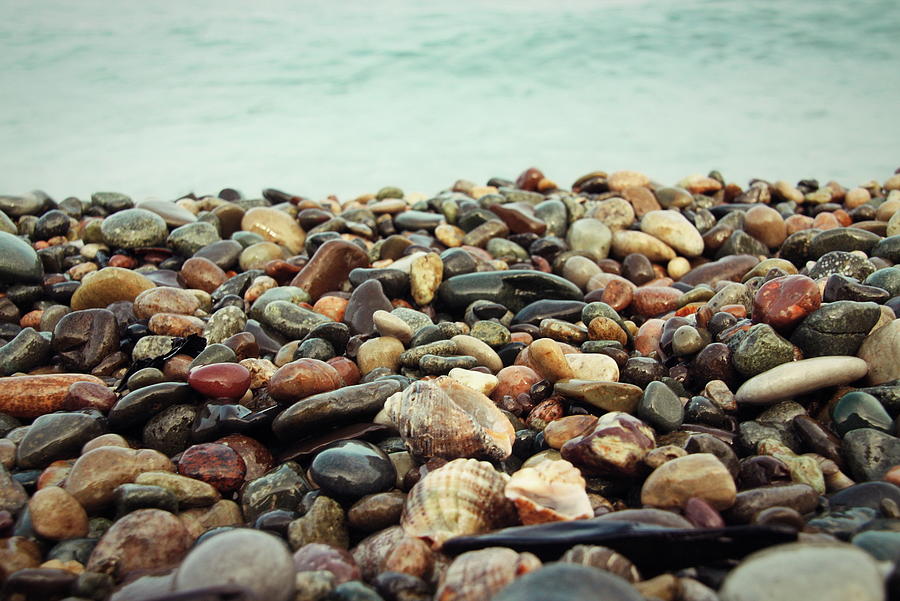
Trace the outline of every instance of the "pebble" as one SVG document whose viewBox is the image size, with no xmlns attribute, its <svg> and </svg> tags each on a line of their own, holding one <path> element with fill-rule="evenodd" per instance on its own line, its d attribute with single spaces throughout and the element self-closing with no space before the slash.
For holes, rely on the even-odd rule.
<svg viewBox="0 0 900 601">
<path fill-rule="evenodd" d="M 461 180 L 431 198 L 388 187 L 353 200 L 313 199 L 272 189 L 250 199 L 229 188 L 212 195 L 135 204 L 120 192 L 54 201 L 42 193 L 0 197 L 0 281 L 0 356 L 4 377 L 0 395 L 0 574 L 11 592 L 52 591 L 47 597 L 105 598 L 126 578 L 115 599 L 206 593 L 241 566 L 240 584 L 270 585 L 271 557 L 285 555 L 284 598 L 429 599 L 450 561 L 402 531 L 407 490 L 446 461 L 408 452 L 443 424 L 438 416 L 406 440 L 385 425 L 384 405 L 413 382 L 449 373 L 447 395 L 466 408 L 467 395 L 488 395 L 499 410 L 512 451 L 493 467 L 520 480 L 519 469 L 565 458 L 587 479 L 573 490 L 615 521 L 689 529 L 702 538 L 723 527 L 728 570 L 694 572 L 693 542 L 679 538 L 679 552 L 646 554 L 629 540 L 647 533 L 616 534 L 632 562 L 592 552 L 593 562 L 639 584 L 623 593 L 665 599 L 707 599 L 722 582 L 756 561 L 746 553 L 785 540 L 849 540 L 890 561 L 900 451 L 894 418 L 900 409 L 897 333 L 900 245 L 894 230 L 899 177 L 850 188 L 813 181 L 729 184 L 716 172 L 688 177 L 668 188 L 637 172 L 589 173 L 566 191 L 533 167 L 513 181 L 496 177 L 483 186 Z M 225 537 L 251 531 L 268 541 L 248 559 Z M 506 498 L 479 490 L 471 505 L 503 513 Z M 777 526 L 746 548 L 740 525 Z M 297 573 L 285 546 L 259 529 L 289 540 L 306 571 Z M 189 547 L 212 550 L 202 566 L 183 559 Z M 155 525 L 178 533 L 161 542 L 147 534 Z M 555 482 L 541 501 L 544 506 L 566 488 Z M 459 490 L 441 490 L 441 511 Z M 49 544 L 36 547 L 17 535 L 38 536 Z M 169 570 L 165 576 L 137 575 L 143 568 Z M 149 510 L 158 516 L 136 525 L 134 516 Z M 126 540 L 148 546 L 139 558 Z M 353 559 L 338 550 L 360 542 Z M 172 548 L 171 560 L 154 554 Z"/>
<path fill-rule="evenodd" d="M 393 465 L 386 455 L 377 447 L 369 443 L 350 440 L 335 443 L 316 454 L 310 466 L 311 477 L 321 487 L 324 494 L 338 498 L 357 498 L 370 494 L 387 491 L 392 487 L 396 479 L 396 475 Z"/>
<path fill-rule="evenodd" d="M 610 601 L 642 601 L 646 598 L 625 580 L 609 572 L 590 566 L 568 563 L 555 563 L 526 574 L 515 580 L 491 598 L 495 601 L 592 601 L 599 598 Z"/>
<path fill-rule="evenodd" d="M 736 399 L 739 404 L 767 404 L 831 386 L 847 384 L 865 376 L 868 370 L 866 362 L 855 357 L 839 356 L 827 356 L 786 363 L 772 368 L 746 381 L 736 392 Z"/>
<path fill-rule="evenodd" d="M 727 576 L 719 593 L 721 601 L 787 601 L 801 597 L 833 601 L 848 599 L 857 599 L 861 601 L 884 601 L 885 591 L 878 565 L 873 558 L 863 551 L 849 544 L 834 543 L 826 545 L 805 543 L 793 543 L 767 549 L 751 555 Z"/>
</svg>

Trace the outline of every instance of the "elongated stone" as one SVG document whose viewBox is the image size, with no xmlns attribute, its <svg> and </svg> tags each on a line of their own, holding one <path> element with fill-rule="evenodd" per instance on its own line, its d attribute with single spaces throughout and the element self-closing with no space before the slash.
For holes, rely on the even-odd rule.
<svg viewBox="0 0 900 601">
<path fill-rule="evenodd" d="M 850 383 L 866 375 L 869 366 L 860 358 L 844 356 L 827 356 L 787 363 L 775 367 L 749 379 L 739 388 L 735 396 L 737 402 L 744 404 L 769 404 L 823 388 Z"/>
<path fill-rule="evenodd" d="M 481 272 L 455 276 L 443 282 L 438 290 L 439 299 L 451 309 L 462 310 L 476 300 L 486 300 L 499 303 L 516 312 L 535 301 L 542 299 L 569 300 L 583 301 L 583 295 L 580 289 L 570 282 L 556 275 L 536 271 L 520 270 Z"/>
<path fill-rule="evenodd" d="M 2 379 L 0 387 L 0 413 L 5 413 L 17 418 L 32 418 L 63 409 L 69 386 L 74 382 L 85 381 L 104 385 L 102 380 L 94 376 L 83 374 L 47 374 L 43 375 L 17 376 Z"/>
</svg>

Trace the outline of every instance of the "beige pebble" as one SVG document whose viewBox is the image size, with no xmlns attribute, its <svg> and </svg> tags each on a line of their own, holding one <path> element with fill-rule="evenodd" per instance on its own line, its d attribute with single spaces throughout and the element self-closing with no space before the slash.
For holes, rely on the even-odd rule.
<svg viewBox="0 0 900 601">
<path fill-rule="evenodd" d="M 357 362 L 360 372 L 364 375 L 380 367 L 388 368 L 391 372 L 396 372 L 400 365 L 399 356 L 404 352 L 405 348 L 402 342 L 396 338 L 388 336 L 382 336 L 365 341 L 357 351 Z"/>
<path fill-rule="evenodd" d="M 88 534 L 88 518 L 83 506 L 69 493 L 58 486 L 49 486 L 39 490 L 33 495 L 28 504 L 32 525 L 36 533 L 42 537 L 57 541 L 83 537 Z"/>
</svg>

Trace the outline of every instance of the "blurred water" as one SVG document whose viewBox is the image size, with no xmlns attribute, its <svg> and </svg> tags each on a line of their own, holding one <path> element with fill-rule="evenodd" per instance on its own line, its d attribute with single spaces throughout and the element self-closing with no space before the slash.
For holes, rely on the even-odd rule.
<svg viewBox="0 0 900 601">
<path fill-rule="evenodd" d="M 852 184 L 888 177 L 900 163 L 898 105 L 900 94 L 900 4 L 893 0 L 826 1 L 822 0 L 686 0 L 578 2 L 563 0 L 420 2 L 409 0 L 323 2 L 275 0 L 131 1 L 0 0 L 0 192 L 17 193 L 40 187 L 57 198 L 109 189 L 144 197 L 172 198 L 192 190 L 202 194 L 232 185 L 253 196 L 267 185 L 315 197 L 335 192 L 344 198 L 391 184 L 432 194 L 462 177 L 481 182 L 494 175 L 512 177 L 533 164 L 564 186 L 590 169 L 638 169 L 665 183 L 715 168 L 739 184 L 754 176 L 795 181 L 806 176 Z"/>
</svg>

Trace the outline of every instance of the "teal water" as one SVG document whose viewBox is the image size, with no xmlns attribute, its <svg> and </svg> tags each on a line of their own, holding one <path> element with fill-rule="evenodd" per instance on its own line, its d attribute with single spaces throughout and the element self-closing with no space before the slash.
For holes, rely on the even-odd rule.
<svg viewBox="0 0 900 601">
<path fill-rule="evenodd" d="M 749 178 L 838 180 L 848 186 L 889 176 L 900 164 L 900 4 L 895 0 L 753 0 L 593 1 L 541 0 L 435 3 L 407 0 L 327 2 L 272 0 L 161 1 L 55 0 L 0 0 L 0 192 L 19 193 L 40 187 L 56 198 L 114 189 L 136 197 L 174 198 L 187 192 L 212 193 L 228 185 L 254 196 L 267 185 L 314 197 L 335 193 L 344 198 L 392 184 L 432 194 L 461 177 L 481 182 L 494 175 L 512 177 L 534 164 L 563 186 L 589 170 L 638 169 L 665 183 L 716 168 L 732 181 L 744 184 Z"/>
</svg>

